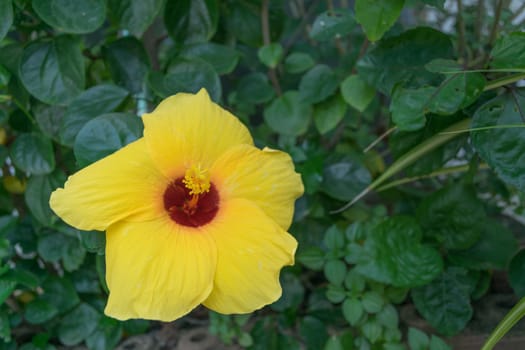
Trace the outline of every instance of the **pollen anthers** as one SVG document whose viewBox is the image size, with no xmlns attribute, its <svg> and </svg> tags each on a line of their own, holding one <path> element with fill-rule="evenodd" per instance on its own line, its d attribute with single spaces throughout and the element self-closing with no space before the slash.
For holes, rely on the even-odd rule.
<svg viewBox="0 0 525 350">
<path fill-rule="evenodd" d="M 185 175 L 182 181 L 186 188 L 190 190 L 190 195 L 197 195 L 209 192 L 210 188 L 210 177 L 207 169 L 203 169 L 200 164 L 196 164 L 198 165 L 193 165 L 186 170 Z"/>
</svg>

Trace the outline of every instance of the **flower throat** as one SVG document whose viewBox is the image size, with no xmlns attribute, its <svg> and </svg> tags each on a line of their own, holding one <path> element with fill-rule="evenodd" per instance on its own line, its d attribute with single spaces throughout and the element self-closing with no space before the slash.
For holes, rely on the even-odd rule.
<svg viewBox="0 0 525 350">
<path fill-rule="evenodd" d="M 214 218 L 218 210 L 219 199 L 218 192 L 215 187 L 210 181 L 209 173 L 199 165 L 194 165 L 187 169 L 184 176 L 176 179 L 166 188 L 163 196 L 165 209 L 169 214 L 171 219 L 181 225 L 193 227 L 198 227 L 206 224 Z"/>
</svg>

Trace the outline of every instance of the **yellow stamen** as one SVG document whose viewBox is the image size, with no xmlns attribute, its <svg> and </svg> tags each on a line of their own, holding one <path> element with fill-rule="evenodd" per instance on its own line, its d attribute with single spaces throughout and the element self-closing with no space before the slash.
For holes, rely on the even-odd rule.
<svg viewBox="0 0 525 350">
<path fill-rule="evenodd" d="M 201 168 L 200 164 L 198 165 L 193 165 L 187 169 L 183 180 L 182 181 L 187 189 L 189 189 L 191 195 L 197 195 L 210 191 L 210 178 L 207 170 Z"/>
</svg>

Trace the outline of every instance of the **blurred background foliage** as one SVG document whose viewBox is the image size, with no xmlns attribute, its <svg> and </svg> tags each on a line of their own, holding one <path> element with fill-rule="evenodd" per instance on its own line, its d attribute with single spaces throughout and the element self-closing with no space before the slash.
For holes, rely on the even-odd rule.
<svg viewBox="0 0 525 350">
<path fill-rule="evenodd" d="M 0 160 L 1 164 L 0 209 L 0 349 L 53 349 L 80 344 L 92 349 L 113 349 L 126 338 L 160 328 L 159 323 L 140 320 L 120 322 L 102 315 L 107 293 L 104 278 L 104 233 L 80 232 L 59 220 L 48 207 L 49 194 L 73 172 L 109 154 L 143 135 L 140 115 L 152 109 L 162 98 L 180 92 L 196 92 L 204 86 L 214 100 L 233 112 L 249 127 L 259 146 L 267 145 L 290 152 L 305 184 L 306 193 L 298 202 L 291 232 L 300 242 L 296 265 L 282 272 L 283 297 L 276 303 L 250 316 L 223 316 L 200 309 L 177 322 L 187 328 L 203 323 L 225 343 L 252 349 L 387 349 L 436 350 L 449 349 L 449 337 L 462 333 L 477 313 L 476 305 L 502 285 L 512 288 L 513 302 L 525 295 L 525 251 L 521 249 L 524 229 L 525 153 L 525 91 L 521 88 L 525 73 L 524 1 L 489 0 L 259 0 L 0 0 Z M 406 310 L 415 310 L 410 318 Z"/>
</svg>

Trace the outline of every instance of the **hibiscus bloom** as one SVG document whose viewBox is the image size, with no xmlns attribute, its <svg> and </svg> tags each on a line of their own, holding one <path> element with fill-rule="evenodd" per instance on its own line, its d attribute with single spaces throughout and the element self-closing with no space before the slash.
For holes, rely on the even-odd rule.
<svg viewBox="0 0 525 350">
<path fill-rule="evenodd" d="M 55 213 L 77 229 L 106 231 L 106 280 L 110 293 L 104 313 L 118 319 L 140 318 L 170 321 L 185 315 L 200 304 L 220 313 L 249 313 L 277 300 L 281 294 L 279 272 L 283 266 L 293 264 L 297 242 L 287 231 L 292 221 L 294 202 L 303 192 L 303 186 L 290 158 L 286 153 L 266 148 L 262 150 L 256 148 L 248 130 L 237 118 L 211 101 L 206 91 L 202 89 L 197 95 L 181 93 L 166 99 L 151 113 L 142 116 L 145 136 L 70 176 L 64 186 L 51 194 L 50 204 Z"/>
</svg>

